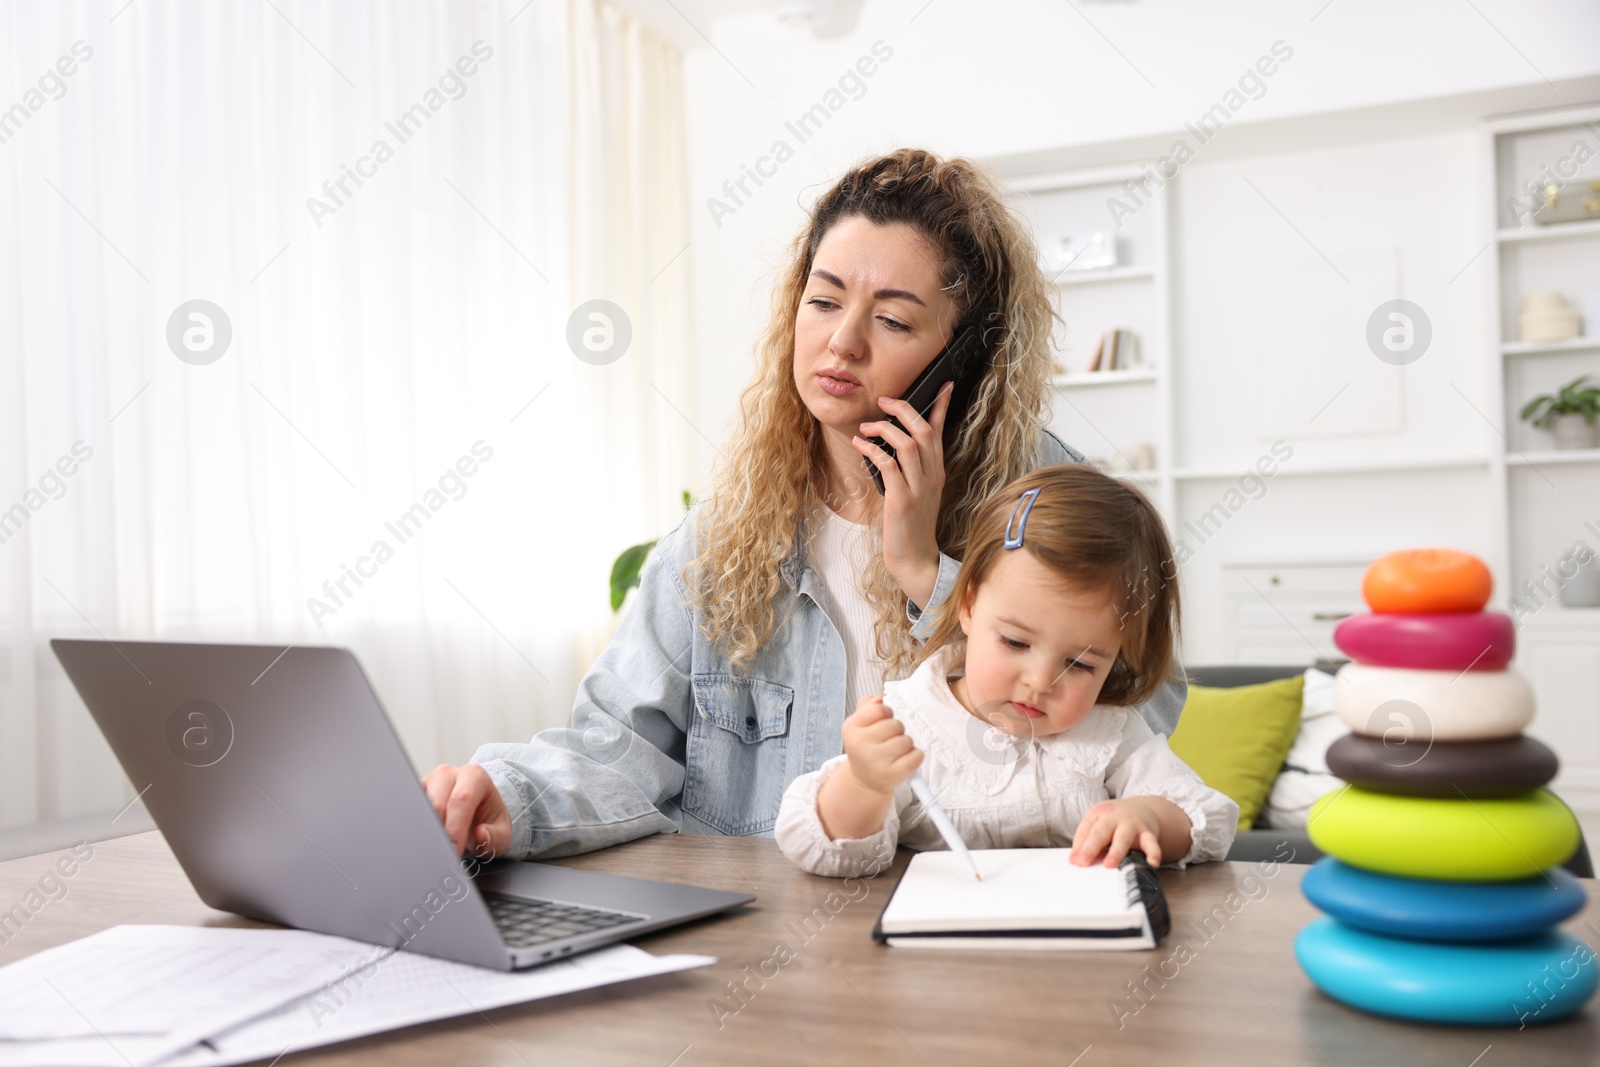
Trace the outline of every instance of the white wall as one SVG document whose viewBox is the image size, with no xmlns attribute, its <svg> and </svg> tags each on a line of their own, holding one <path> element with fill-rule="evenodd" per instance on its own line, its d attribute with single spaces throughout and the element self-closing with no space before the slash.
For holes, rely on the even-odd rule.
<svg viewBox="0 0 1600 1067">
<path fill-rule="evenodd" d="M 1561 104 L 1592 90 L 1600 68 L 1600 7 L 1577 3 L 1478 4 L 1481 15 L 1452 1 L 1187 4 L 1157 0 L 1112 5 L 1019 3 L 1001 5 L 869 1 L 857 31 L 845 40 L 818 43 L 763 14 L 724 19 L 706 28 L 715 48 L 696 49 L 686 61 L 695 330 L 703 387 L 693 417 L 706 436 L 718 441 L 750 373 L 752 345 L 765 321 L 771 279 L 814 196 L 857 158 L 906 144 L 990 160 L 1007 174 L 1148 158 L 1214 103 L 1278 40 L 1293 50 L 1221 135 L 1182 170 L 1175 185 L 1173 234 L 1176 461 L 1179 468 L 1243 469 L 1268 447 L 1259 408 L 1286 403 L 1306 426 L 1285 469 L 1399 457 L 1484 455 L 1491 431 L 1471 407 L 1485 407 L 1484 272 L 1468 265 L 1483 244 L 1474 120 L 1488 113 Z M 1403 544 L 1446 543 L 1489 554 L 1489 488 L 1484 471 L 1281 477 L 1199 552 L 1186 572 L 1189 662 L 1221 659 L 1218 566 L 1228 559 L 1366 554 Z M 1255 395 L 1256 264 L 1325 257 L 1334 264 L 1322 281 L 1355 305 L 1388 284 L 1429 311 L 1435 330 L 1430 356 L 1401 371 L 1361 363 L 1361 373 L 1313 427 L 1309 419 L 1338 388 L 1338 369 L 1302 363 L 1283 375 L 1304 388 L 1276 398 Z M 815 135 L 802 143 L 784 124 L 817 102 L 878 41 L 893 52 Z M 715 220 L 708 198 L 735 205 L 724 189 L 782 140 L 796 152 L 731 212 Z M 1175 524 L 1211 505 L 1225 481 L 1180 482 Z M 1370 268 L 1391 261 L 1392 283 Z"/>
<path fill-rule="evenodd" d="M 748 374 L 751 345 L 764 320 L 770 274 L 816 193 L 860 156 L 906 144 L 986 159 L 1174 132 L 1211 106 L 1276 40 L 1284 40 L 1295 52 L 1236 120 L 1254 122 L 1529 85 L 1558 103 L 1561 95 L 1543 84 L 1600 75 L 1600 6 L 1578 0 L 1530 4 L 1485 0 L 1477 5 L 1494 26 L 1454 0 L 1337 0 L 1319 13 L 1323 0 L 1190 3 L 1174 0 L 1080 6 L 1032 0 L 1002 4 L 868 0 L 857 32 L 843 40 L 819 42 L 764 13 L 725 19 L 701 27 L 715 45 L 690 52 L 685 62 L 696 338 L 705 374 L 694 421 L 715 441 Z M 894 53 L 817 134 L 802 144 L 783 125 L 814 104 L 880 39 Z M 783 139 L 797 152 L 731 216 L 715 223 L 705 203 Z"/>
<path fill-rule="evenodd" d="M 1225 659 L 1219 567 L 1225 562 L 1255 559 L 1367 558 L 1407 545 L 1444 544 L 1492 557 L 1489 469 L 1309 475 L 1304 472 L 1333 465 L 1488 455 L 1491 430 L 1478 411 L 1486 411 L 1484 372 L 1491 354 L 1483 313 L 1485 258 L 1477 222 L 1483 214 L 1474 182 L 1478 139 L 1467 131 L 1205 164 L 1198 160 L 1184 171 L 1177 190 L 1174 402 L 1179 469 L 1244 472 L 1280 437 L 1294 450 L 1260 499 L 1247 504 L 1210 540 L 1189 539 L 1195 555 L 1183 566 L 1187 603 L 1186 654 L 1195 663 Z M 1355 301 L 1343 318 L 1334 351 L 1260 351 L 1254 319 L 1266 309 L 1258 271 L 1289 262 L 1305 262 L 1307 290 L 1283 310 L 1296 319 L 1325 299 Z M 1434 324 L 1431 346 L 1419 361 L 1401 368 L 1381 364 L 1363 347 L 1362 328 L 1370 310 L 1391 297 L 1419 303 Z M 1173 526 L 1199 519 L 1234 481 L 1180 480 Z M 1288 388 L 1279 394 L 1266 388 L 1276 373 Z M 1308 349 L 1327 338 L 1307 336 Z M 1376 263 L 1392 263 L 1385 278 Z"/>
</svg>

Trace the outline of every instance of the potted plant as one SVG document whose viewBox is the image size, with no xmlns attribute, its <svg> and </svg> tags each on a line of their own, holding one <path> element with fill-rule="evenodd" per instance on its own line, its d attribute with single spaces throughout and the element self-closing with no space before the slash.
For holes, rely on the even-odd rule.
<svg viewBox="0 0 1600 1067">
<path fill-rule="evenodd" d="M 641 571 L 650 551 L 657 542 L 653 540 L 626 548 L 614 562 L 610 578 L 610 603 L 613 613 L 620 609 L 629 590 L 639 585 Z M 689 490 L 682 490 L 682 500 L 686 512 L 692 507 L 692 498 Z"/>
<path fill-rule="evenodd" d="M 1557 447 L 1563 449 L 1595 448 L 1597 443 L 1597 424 L 1600 420 L 1600 384 L 1590 384 L 1590 375 L 1582 375 L 1563 386 L 1555 395 L 1543 394 L 1532 399 L 1521 410 L 1520 417 L 1537 428 L 1554 433 Z"/>
</svg>

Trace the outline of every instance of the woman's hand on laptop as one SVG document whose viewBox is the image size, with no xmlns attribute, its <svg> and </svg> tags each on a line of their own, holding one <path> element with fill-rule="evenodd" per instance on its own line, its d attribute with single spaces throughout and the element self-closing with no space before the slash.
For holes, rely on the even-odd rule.
<svg viewBox="0 0 1600 1067">
<path fill-rule="evenodd" d="M 470 763 L 457 767 L 442 763 L 422 779 L 423 786 L 458 854 L 470 852 L 476 858 L 485 861 L 503 853 L 510 845 L 511 823 L 509 812 L 492 780 L 480 764 Z"/>
</svg>

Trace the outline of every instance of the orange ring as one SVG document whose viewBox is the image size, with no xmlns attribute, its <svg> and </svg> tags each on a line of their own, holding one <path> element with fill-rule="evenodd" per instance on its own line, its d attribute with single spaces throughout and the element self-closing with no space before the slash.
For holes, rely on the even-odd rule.
<svg viewBox="0 0 1600 1067">
<path fill-rule="evenodd" d="M 1470 553 L 1453 549 L 1410 549 L 1389 553 L 1374 561 L 1364 575 L 1362 586 L 1363 597 L 1374 612 L 1404 614 L 1437 614 L 1481 611 L 1488 603 L 1492 590 L 1492 578 L 1486 563 Z"/>
</svg>

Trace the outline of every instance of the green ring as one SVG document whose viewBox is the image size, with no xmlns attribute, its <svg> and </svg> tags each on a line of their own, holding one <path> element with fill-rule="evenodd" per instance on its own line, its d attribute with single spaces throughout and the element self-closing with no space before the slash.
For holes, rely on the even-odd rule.
<svg viewBox="0 0 1600 1067">
<path fill-rule="evenodd" d="M 1567 806 L 1546 789 L 1500 799 L 1433 798 L 1382 794 L 1352 786 L 1327 795 L 1311 807 L 1307 830 L 1317 848 L 1347 863 L 1373 871 L 1407 877 L 1454 881 L 1502 881 L 1530 877 L 1571 857 L 1581 837 L 1577 820 Z"/>
</svg>

